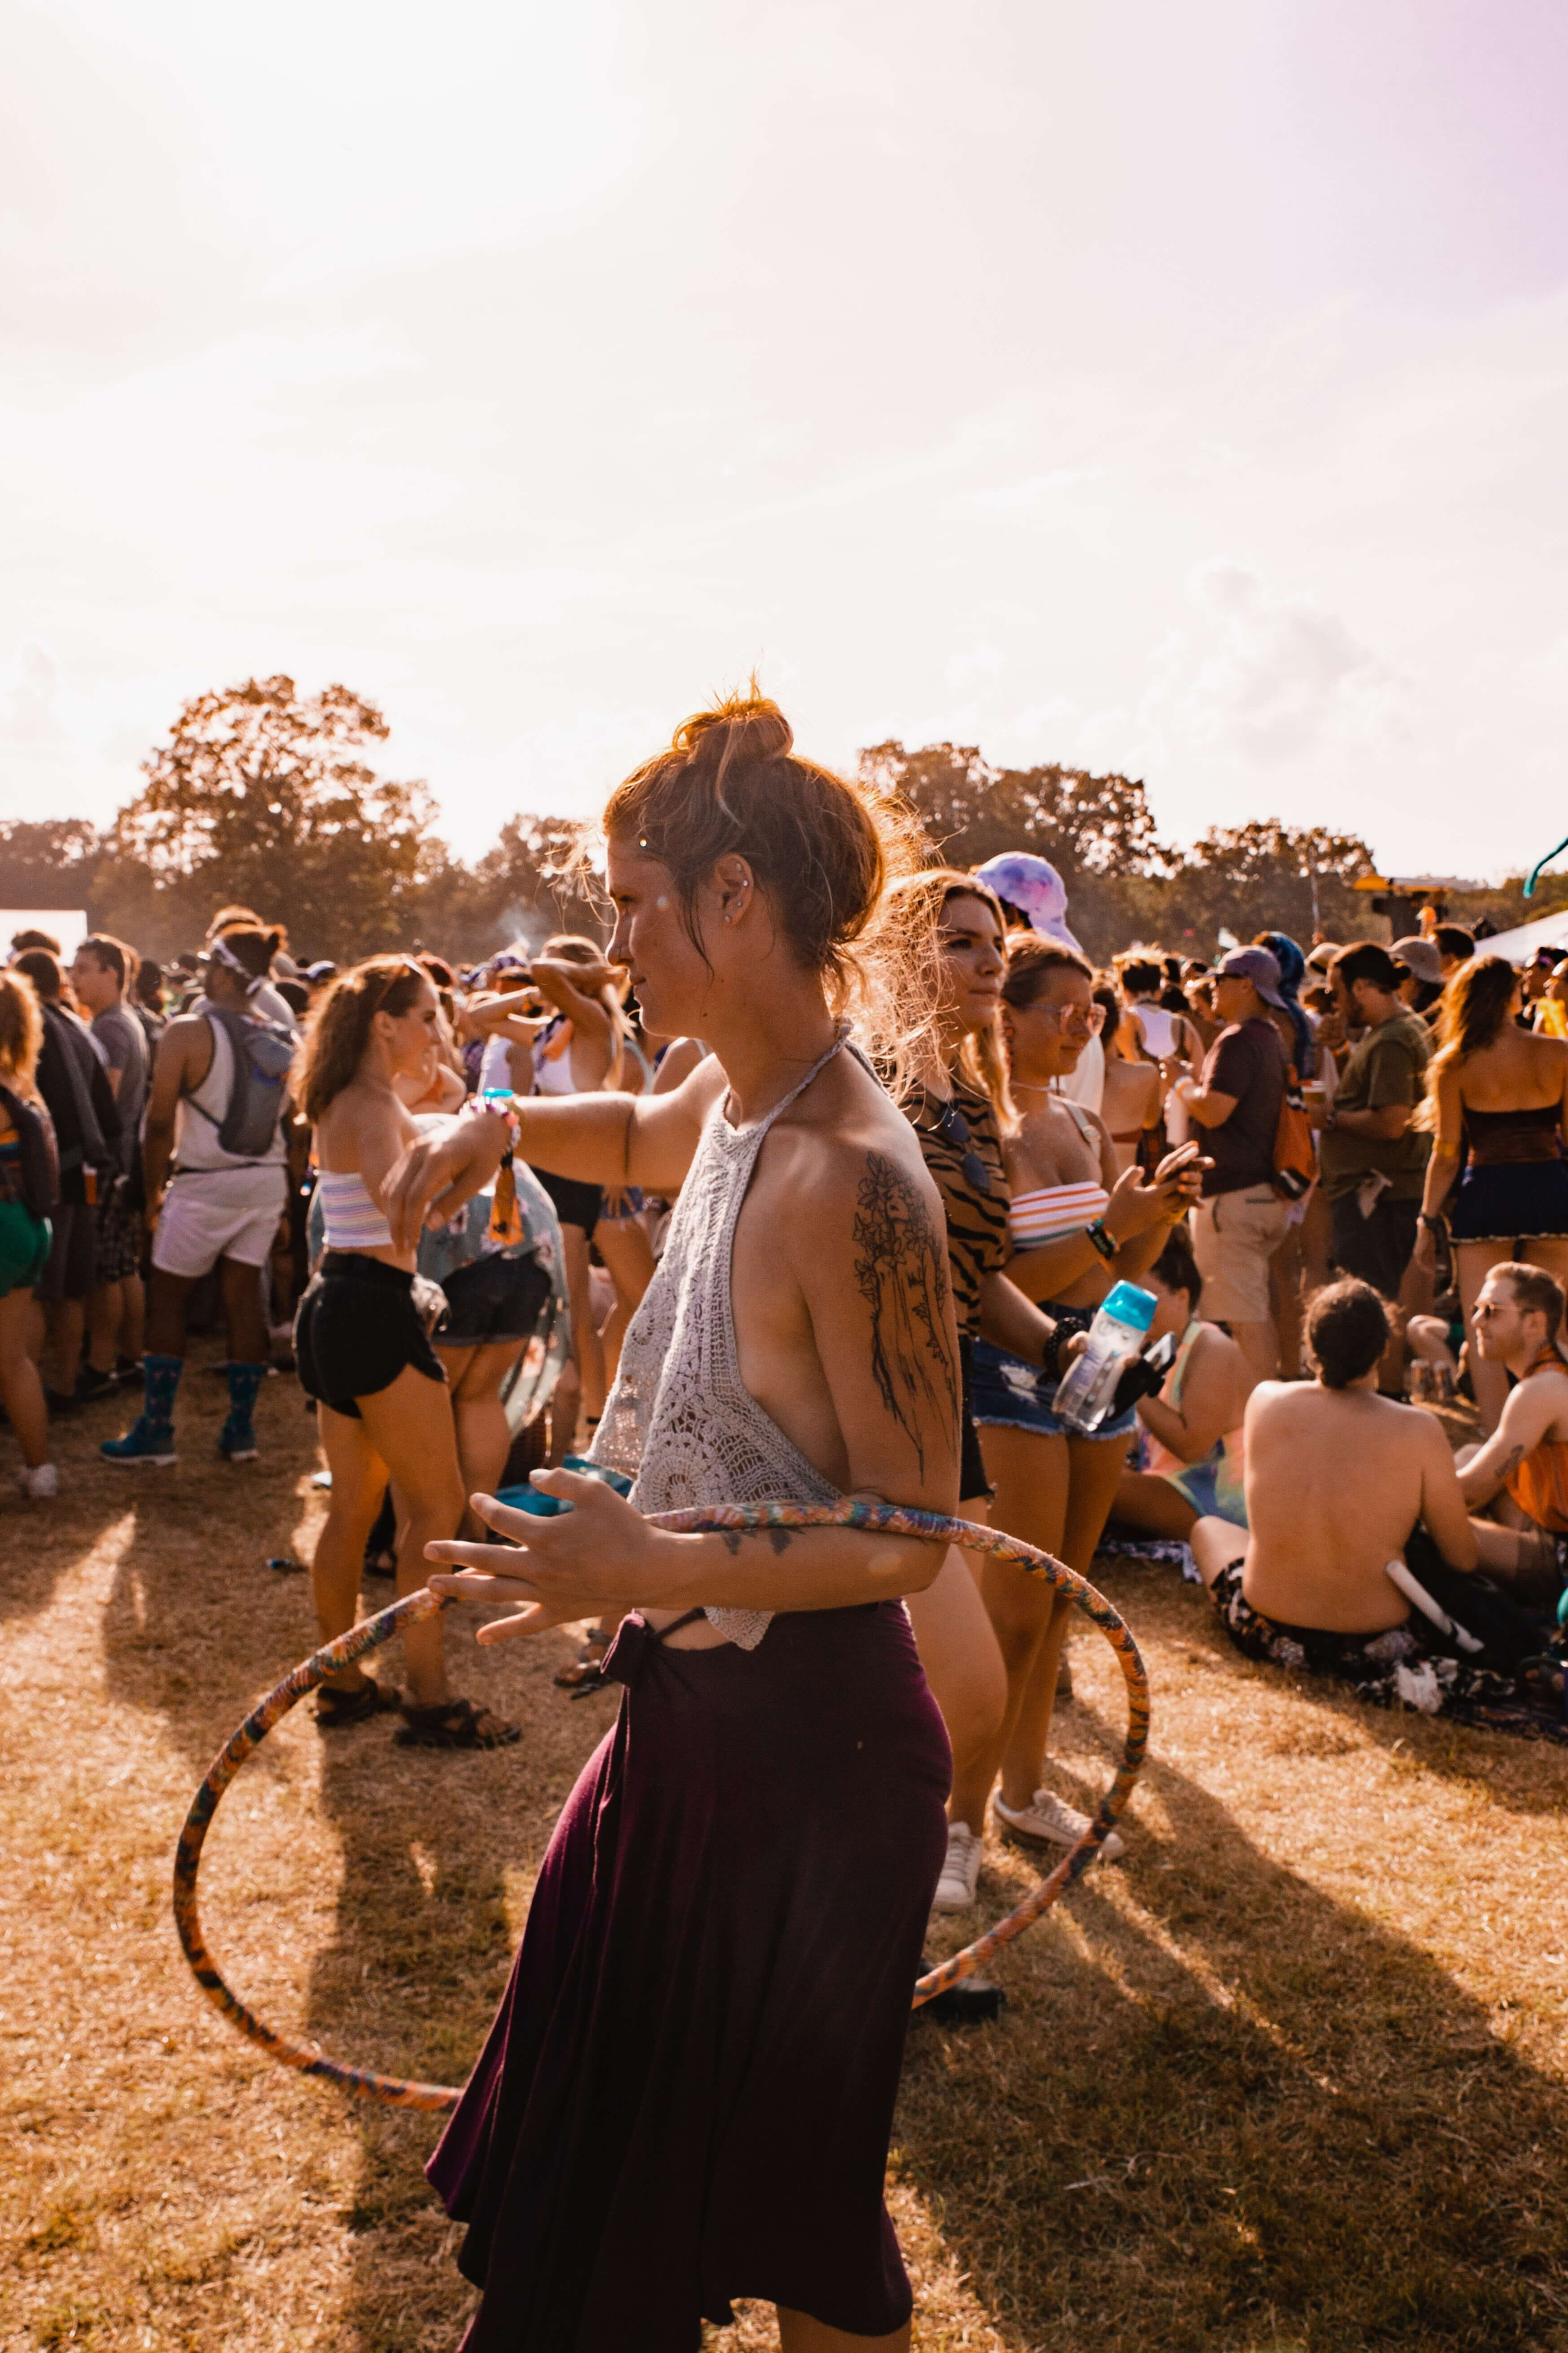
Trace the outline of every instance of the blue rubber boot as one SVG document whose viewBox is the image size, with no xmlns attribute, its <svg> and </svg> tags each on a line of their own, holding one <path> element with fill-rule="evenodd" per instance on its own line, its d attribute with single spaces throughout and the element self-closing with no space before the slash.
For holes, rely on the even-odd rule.
<svg viewBox="0 0 1568 2353">
<path fill-rule="evenodd" d="M 230 1410 L 218 1440 L 218 1454 L 233 1462 L 254 1461 L 259 1457 L 252 1420 L 256 1398 L 268 1368 L 265 1364 L 229 1363 L 227 1368 Z"/>
<path fill-rule="evenodd" d="M 145 1409 L 130 1431 L 121 1438 L 102 1442 L 100 1454 L 109 1461 L 128 1464 L 149 1462 L 166 1467 L 177 1461 L 173 1423 L 173 1409 L 184 1366 L 183 1358 L 148 1354 L 143 1358 Z"/>
</svg>

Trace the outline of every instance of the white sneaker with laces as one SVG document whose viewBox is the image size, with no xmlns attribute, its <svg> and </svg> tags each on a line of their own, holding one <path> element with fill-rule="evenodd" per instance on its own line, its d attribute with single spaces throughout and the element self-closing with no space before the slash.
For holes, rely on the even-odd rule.
<svg viewBox="0 0 1568 2353">
<path fill-rule="evenodd" d="M 997 1794 L 993 1799 L 994 1808 L 1006 1832 L 1023 1841 L 1047 1842 L 1068 1848 L 1075 1846 L 1090 1826 L 1090 1818 L 1065 1802 L 1052 1791 L 1038 1788 L 1029 1808 L 1009 1808 Z M 1115 1860 L 1125 1852 L 1124 1840 L 1112 1829 L 1104 1841 L 1099 1852 L 1105 1861 Z"/>
<path fill-rule="evenodd" d="M 18 1468 L 16 1473 L 16 1482 L 22 1493 L 34 1500 L 50 1500 L 58 1497 L 58 1468 L 54 1463 L 47 1461 L 37 1466 Z"/>
<path fill-rule="evenodd" d="M 963 1822 L 951 1822 L 947 1832 L 947 1855 L 931 1905 L 935 1913 L 957 1913 L 972 1907 L 976 1900 L 978 1876 L 984 1854 L 984 1840 Z"/>
</svg>

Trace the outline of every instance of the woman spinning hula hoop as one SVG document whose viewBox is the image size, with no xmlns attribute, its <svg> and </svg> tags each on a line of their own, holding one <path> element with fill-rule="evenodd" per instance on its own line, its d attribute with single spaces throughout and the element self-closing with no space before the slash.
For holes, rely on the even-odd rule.
<svg viewBox="0 0 1568 2353">
<path fill-rule="evenodd" d="M 900 1599 L 937 1577 L 940 1544 L 838 1526 L 686 1534 L 649 1527 L 643 1512 L 772 1499 L 823 1504 L 850 1493 L 950 1514 L 957 1501 L 960 1379 L 940 1203 L 911 1130 L 849 1041 L 843 1009 L 876 976 L 852 960 L 900 843 L 868 794 L 798 758 L 778 708 L 753 696 L 694 717 L 613 796 L 605 814 L 615 941 L 655 1032 L 701 1036 L 713 1052 L 669 1094 L 526 1101 L 510 1117 L 474 1113 L 413 1147 L 388 1188 L 393 1226 L 404 1241 L 487 1178 L 513 1128 L 520 1151 L 582 1181 L 679 1194 L 663 1261 L 627 1332 L 595 1457 L 636 1479 L 630 1502 L 587 1475 L 536 1473 L 571 1514 L 544 1520 L 478 1498 L 480 1517 L 526 1548 L 437 1543 L 438 1593 L 524 1607 L 479 1632 L 487 1642 L 598 1615 L 622 1620 L 605 1672 L 626 1687 L 619 1717 L 569 1798 L 541 1871 L 508 1995 L 430 2171 L 451 2212 L 469 2224 L 460 2266 L 483 2290 L 468 2352 L 693 2353 L 702 2320 L 727 2323 L 735 2296 L 774 2303 L 785 2353 L 908 2346 L 911 2295 L 882 2197 L 889 2135 L 921 1945 L 945 1850 L 949 1748 Z"/>
</svg>

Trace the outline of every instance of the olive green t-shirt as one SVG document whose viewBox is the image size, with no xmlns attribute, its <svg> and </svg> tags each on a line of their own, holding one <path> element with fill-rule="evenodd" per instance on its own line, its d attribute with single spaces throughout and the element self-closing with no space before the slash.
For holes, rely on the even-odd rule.
<svg viewBox="0 0 1568 2353">
<path fill-rule="evenodd" d="M 1427 1026 L 1416 1016 L 1401 1013 L 1367 1032 L 1352 1053 L 1337 1085 L 1334 1100 L 1335 1113 L 1407 1105 L 1413 1112 L 1423 1098 L 1425 1071 L 1433 1047 Z M 1420 1198 L 1432 1142 L 1427 1133 L 1411 1128 L 1393 1142 L 1349 1133 L 1335 1126 L 1320 1136 L 1320 1164 L 1325 1192 L 1331 1200 L 1348 1195 L 1371 1174 L 1383 1173 L 1390 1178 L 1389 1198 Z"/>
</svg>

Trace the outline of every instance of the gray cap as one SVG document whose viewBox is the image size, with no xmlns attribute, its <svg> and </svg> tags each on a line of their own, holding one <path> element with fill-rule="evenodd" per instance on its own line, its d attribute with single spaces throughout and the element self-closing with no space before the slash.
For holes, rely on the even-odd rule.
<svg viewBox="0 0 1568 2353">
<path fill-rule="evenodd" d="M 1277 959 L 1271 951 L 1258 946 L 1245 946 L 1229 951 L 1215 967 L 1216 976 L 1244 978 L 1251 983 L 1264 1000 L 1284 1010 L 1289 1009 L 1280 988 L 1280 969 Z"/>
<path fill-rule="evenodd" d="M 1434 942 L 1417 934 L 1394 941 L 1389 952 L 1395 962 L 1404 964 L 1417 981 L 1425 985 L 1443 985 L 1442 955 Z"/>
</svg>

